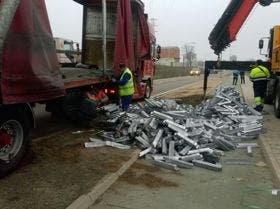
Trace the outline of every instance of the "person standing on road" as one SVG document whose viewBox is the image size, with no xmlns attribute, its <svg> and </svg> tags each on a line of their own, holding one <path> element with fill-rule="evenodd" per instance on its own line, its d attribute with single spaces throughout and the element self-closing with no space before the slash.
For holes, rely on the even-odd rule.
<svg viewBox="0 0 280 209">
<path fill-rule="evenodd" d="M 239 70 L 234 70 L 233 73 L 233 85 L 237 85 L 239 74 Z"/>
<path fill-rule="evenodd" d="M 241 84 L 245 84 L 245 71 L 241 70 L 239 74 L 240 74 L 241 82 Z"/>
<path fill-rule="evenodd" d="M 267 82 L 270 76 L 270 72 L 269 71 L 266 67 L 262 65 L 262 61 L 261 60 L 257 60 L 256 63 L 250 73 L 250 79 L 253 83 L 254 94 L 255 100 L 256 105 L 255 110 L 262 112 L 264 105 L 264 99 L 266 94 L 267 88 Z"/>
<path fill-rule="evenodd" d="M 133 75 L 131 71 L 124 63 L 120 63 L 119 66 L 119 67 L 121 70 L 121 75 L 119 79 L 117 79 L 113 78 L 112 81 L 118 85 L 118 90 L 121 101 L 123 111 L 127 111 L 132 101 L 132 98 L 135 91 L 134 86 Z"/>
</svg>

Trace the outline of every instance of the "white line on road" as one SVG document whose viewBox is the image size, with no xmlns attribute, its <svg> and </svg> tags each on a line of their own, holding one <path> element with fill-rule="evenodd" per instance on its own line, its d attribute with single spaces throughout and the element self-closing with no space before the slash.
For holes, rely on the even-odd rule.
<svg viewBox="0 0 280 209">
<path fill-rule="evenodd" d="M 197 82 L 190 83 L 186 85 L 180 87 L 170 90 L 160 93 L 157 94 L 152 96 L 152 98 L 161 96 L 166 94 L 180 90 L 185 88 L 196 83 L 202 82 L 200 81 L 195 81 Z"/>
</svg>

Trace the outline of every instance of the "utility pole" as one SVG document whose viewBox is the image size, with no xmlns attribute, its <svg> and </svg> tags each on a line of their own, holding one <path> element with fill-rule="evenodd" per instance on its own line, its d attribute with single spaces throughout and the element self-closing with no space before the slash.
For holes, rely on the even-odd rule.
<svg viewBox="0 0 280 209">
<path fill-rule="evenodd" d="M 102 0 L 102 5 L 103 27 L 103 74 L 107 69 L 107 7 L 106 0 Z"/>
<path fill-rule="evenodd" d="M 150 20 L 151 24 L 154 29 L 155 33 L 157 32 L 156 28 L 159 26 L 155 23 L 159 20 L 155 18 L 150 18 Z"/>
</svg>

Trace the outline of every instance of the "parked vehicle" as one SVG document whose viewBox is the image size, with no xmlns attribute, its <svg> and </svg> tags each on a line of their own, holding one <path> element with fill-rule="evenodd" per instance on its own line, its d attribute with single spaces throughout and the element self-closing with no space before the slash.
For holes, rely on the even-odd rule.
<svg viewBox="0 0 280 209">
<path fill-rule="evenodd" d="M 269 41 L 267 53 L 263 54 L 267 57 L 269 65 L 269 68 L 271 72 L 271 76 L 269 81 L 267 90 L 266 101 L 268 103 L 272 103 L 273 101 L 275 114 L 279 119 L 280 117 L 280 44 L 279 46 L 280 40 L 280 25 L 278 25 L 273 27 L 270 31 L 270 35 L 268 39 Z M 264 46 L 264 41 L 262 38 L 259 42 L 259 46 L 260 50 L 262 50 Z"/>
<path fill-rule="evenodd" d="M 56 49 L 57 55 L 59 63 L 62 67 L 75 67 L 77 64 L 81 62 L 81 54 L 80 47 L 79 43 L 75 42 L 74 41 L 56 37 L 54 38 Z"/>
<path fill-rule="evenodd" d="M 0 42 L 2 61 L 0 67 L 1 72 L 0 109 L 0 175 L 2 176 L 12 171 L 18 164 L 24 155 L 28 147 L 28 136 L 30 129 L 35 126 L 33 110 L 37 103 L 47 104 L 47 110 L 53 113 L 58 112 L 63 115 L 61 110 L 62 104 L 69 95 L 82 94 L 93 87 L 102 89 L 109 94 L 116 94 L 116 87 L 111 84 L 111 75 L 120 73 L 117 68 L 119 62 L 125 62 L 131 69 L 135 77 L 135 98 L 149 97 L 153 89 L 153 79 L 155 71 L 155 61 L 160 50 L 156 50 L 156 40 L 152 29 L 147 22 L 147 17 L 144 13 L 144 4 L 139 0 L 115 0 L 102 2 L 97 0 L 75 0 L 84 6 L 82 46 L 82 68 L 66 67 L 60 68 L 44 0 L 29 1 L 1 0 L 0 17 L 3 27 L 0 33 L 0 37 L 5 40 L 3 44 Z M 101 27 L 104 23 L 108 27 Z"/>
</svg>

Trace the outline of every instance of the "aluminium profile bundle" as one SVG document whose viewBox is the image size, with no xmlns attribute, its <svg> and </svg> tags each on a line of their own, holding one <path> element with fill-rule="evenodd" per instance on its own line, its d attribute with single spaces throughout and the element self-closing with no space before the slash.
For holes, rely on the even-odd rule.
<svg viewBox="0 0 280 209">
<path fill-rule="evenodd" d="M 261 133 L 263 124 L 263 117 L 247 105 L 241 102 L 239 94 L 233 88 L 220 86 L 217 90 L 215 96 L 211 99 L 206 101 L 195 107 L 188 105 L 180 105 L 172 100 L 165 100 L 157 98 L 147 99 L 143 102 L 131 106 L 129 111 L 122 116 L 117 112 L 118 120 L 115 119 L 116 123 L 123 124 L 120 129 L 115 132 L 122 135 L 115 138 L 123 138 L 133 141 L 143 150 L 138 157 L 143 157 L 148 154 L 149 159 L 153 159 L 157 165 L 176 171 L 180 163 L 185 162 L 190 164 L 184 164 L 187 168 L 191 164 L 213 170 L 219 171 L 223 169 L 218 159 L 225 154 L 222 152 L 236 149 L 236 143 L 241 143 L 246 140 L 251 140 L 256 138 Z M 105 133 L 103 137 L 115 143 L 114 136 Z M 109 111 L 117 106 L 113 105 L 105 108 Z M 114 115 L 111 114 L 111 121 Z"/>
</svg>

